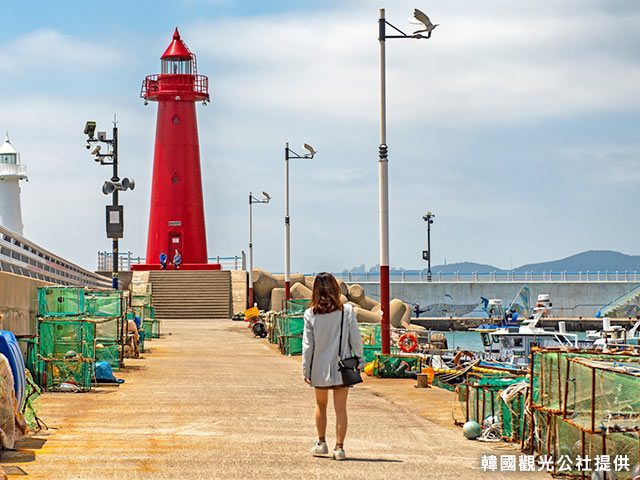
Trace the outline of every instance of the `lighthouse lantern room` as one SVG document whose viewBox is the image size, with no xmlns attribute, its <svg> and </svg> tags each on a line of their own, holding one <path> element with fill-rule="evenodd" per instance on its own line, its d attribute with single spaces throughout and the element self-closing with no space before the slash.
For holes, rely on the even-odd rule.
<svg viewBox="0 0 640 480">
<path fill-rule="evenodd" d="M 176 252 L 181 252 L 183 269 L 220 269 L 219 265 L 208 264 L 197 122 L 195 102 L 209 102 L 208 77 L 197 74 L 196 58 L 183 41 L 176 28 L 172 41 L 161 58 L 161 73 L 147 76 L 143 82 L 141 96 L 146 101 L 156 101 L 158 105 L 147 250 L 145 269 L 156 268 L 160 262 L 155 262 L 163 250 L 171 263 Z"/>
</svg>

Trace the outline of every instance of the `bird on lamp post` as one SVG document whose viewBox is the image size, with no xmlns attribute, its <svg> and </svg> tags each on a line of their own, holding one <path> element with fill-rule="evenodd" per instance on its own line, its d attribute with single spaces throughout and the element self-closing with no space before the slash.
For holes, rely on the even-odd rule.
<svg viewBox="0 0 640 480">
<path fill-rule="evenodd" d="M 425 28 L 421 30 L 416 30 L 412 34 L 423 38 L 430 38 L 433 31 L 440 24 L 432 24 L 428 16 L 423 12 L 418 9 L 414 9 L 414 17 L 409 19 L 410 23 L 418 25 L 423 25 Z M 423 32 L 427 32 L 426 36 L 421 35 L 419 34 Z"/>
</svg>

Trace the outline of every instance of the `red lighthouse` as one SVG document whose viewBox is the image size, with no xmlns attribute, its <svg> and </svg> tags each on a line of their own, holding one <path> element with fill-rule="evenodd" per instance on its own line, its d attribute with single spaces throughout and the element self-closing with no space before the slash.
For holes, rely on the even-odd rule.
<svg viewBox="0 0 640 480">
<path fill-rule="evenodd" d="M 149 266 L 159 264 L 158 257 L 163 250 L 171 263 L 177 250 L 181 253 L 183 266 L 187 269 L 207 268 L 207 253 L 197 123 L 195 102 L 209 102 L 208 77 L 197 74 L 196 56 L 186 47 L 176 27 L 172 42 L 161 57 L 161 73 L 147 76 L 143 83 L 141 97 L 148 101 L 158 101 L 158 106 L 152 186 L 146 260 Z"/>
</svg>

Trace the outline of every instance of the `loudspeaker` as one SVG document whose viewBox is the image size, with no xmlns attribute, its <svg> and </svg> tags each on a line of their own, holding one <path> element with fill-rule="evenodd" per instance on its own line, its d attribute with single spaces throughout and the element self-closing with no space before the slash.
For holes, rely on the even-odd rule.
<svg viewBox="0 0 640 480">
<path fill-rule="evenodd" d="M 117 186 L 114 182 L 109 181 L 105 181 L 102 188 L 102 192 L 106 195 L 113 193 L 116 190 Z"/>
<path fill-rule="evenodd" d="M 125 190 L 129 189 L 134 190 L 135 186 L 135 181 L 134 179 L 124 178 L 121 183 L 122 183 L 122 188 Z"/>
</svg>

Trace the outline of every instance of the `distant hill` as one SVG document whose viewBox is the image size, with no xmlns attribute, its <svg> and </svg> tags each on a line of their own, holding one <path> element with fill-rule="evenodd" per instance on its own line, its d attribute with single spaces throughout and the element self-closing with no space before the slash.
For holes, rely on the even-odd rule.
<svg viewBox="0 0 640 480">
<path fill-rule="evenodd" d="M 431 267 L 432 273 L 444 273 L 467 272 L 486 272 L 495 271 L 499 272 L 505 270 L 486 264 L 482 264 L 471 262 L 461 262 L 459 263 L 455 263 L 444 265 L 437 265 Z M 426 272 L 426 268 L 422 271 Z"/>
<path fill-rule="evenodd" d="M 592 250 L 581 253 L 559 260 L 523 265 L 514 269 L 514 271 L 547 271 L 551 270 L 556 271 L 623 271 L 627 270 L 634 271 L 640 271 L 640 256 L 629 255 L 618 252 L 607 250 Z"/>
<path fill-rule="evenodd" d="M 514 268 L 513 271 L 519 272 L 530 271 L 538 272 L 545 271 L 566 271 L 570 272 L 585 271 L 608 271 L 612 272 L 619 271 L 640 271 L 640 256 L 623 254 L 619 252 L 607 250 L 590 250 L 562 259 L 551 261 L 528 264 Z M 461 262 L 444 265 L 438 265 L 432 266 L 432 273 L 479 272 L 497 272 L 510 271 L 495 267 L 491 265 L 472 262 Z M 367 271 L 364 265 L 350 270 L 354 273 L 363 273 Z M 368 270 L 370 274 L 380 272 L 377 265 Z M 419 270 L 405 270 L 407 272 L 426 272 L 426 268 Z M 399 268 L 391 268 L 395 271 L 403 270 Z"/>
</svg>

